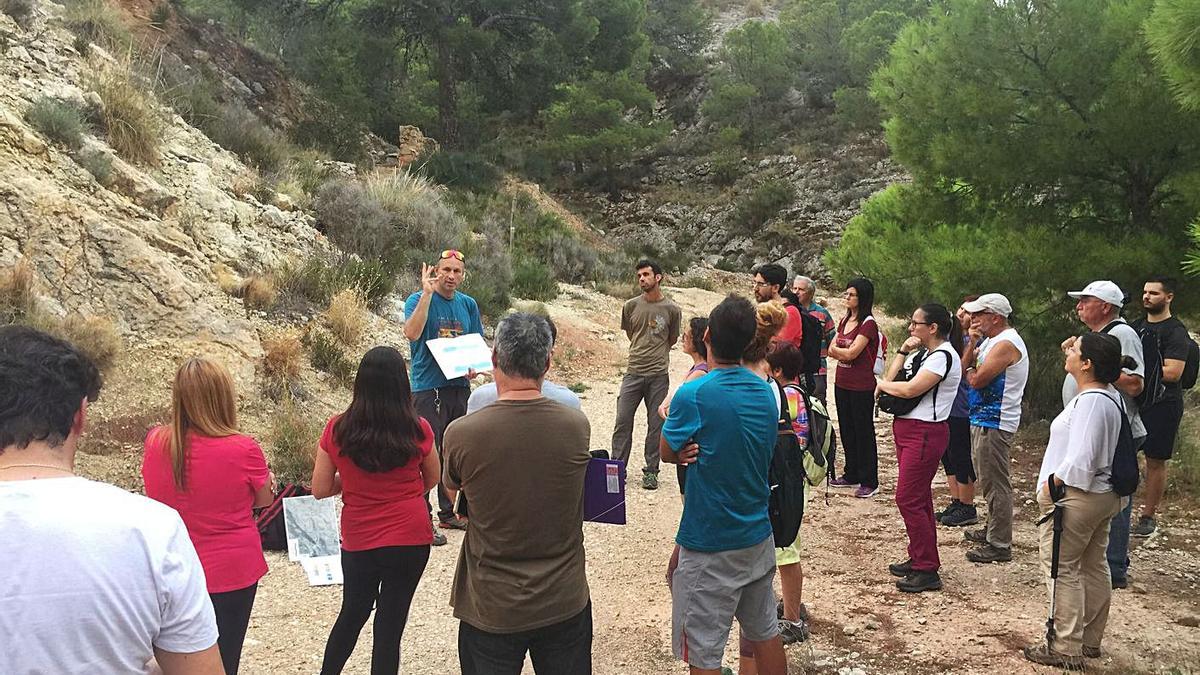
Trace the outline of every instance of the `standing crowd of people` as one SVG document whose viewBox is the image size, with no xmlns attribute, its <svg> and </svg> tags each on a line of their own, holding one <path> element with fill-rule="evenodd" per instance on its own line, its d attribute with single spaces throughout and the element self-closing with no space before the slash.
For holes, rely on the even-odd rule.
<svg viewBox="0 0 1200 675">
<path fill-rule="evenodd" d="M 806 471 L 829 472 L 829 484 L 867 500 L 880 492 L 876 407 L 890 413 L 899 473 L 894 498 L 908 536 L 907 557 L 886 566 L 902 592 L 941 590 L 938 528 L 978 524 L 977 490 L 987 508 L 984 527 L 965 531 L 971 563 L 1012 561 L 1014 484 L 1008 470 L 1031 361 L 1008 299 L 997 292 L 967 296 L 954 311 L 934 302 L 912 309 L 906 338 L 889 359 L 886 337 L 872 313 L 876 288 L 864 277 L 846 284 L 842 319 L 815 303 L 816 282 L 770 263 L 753 269 L 753 299 L 730 294 L 705 317 L 687 319 L 662 290 L 663 272 L 655 261 L 641 260 L 635 270 L 641 293 L 622 307 L 621 327 L 631 342 L 612 438 L 612 458 L 630 463 L 636 408 L 644 406 L 647 422 L 641 488 L 656 490 L 661 463 L 675 464 L 683 508 L 673 553 L 664 556 L 672 598 L 672 648 L 694 673 L 719 673 L 734 617 L 739 623 L 739 673 L 786 674 L 785 645 L 809 639 L 799 521 L 785 537 L 778 523 L 781 452 L 804 454 Z M 328 420 L 316 449 L 311 492 L 318 498 L 341 495 L 342 604 L 326 643 L 321 673 L 340 673 L 374 612 L 371 673 L 397 673 L 409 609 L 433 547 L 447 543 L 442 529 L 465 531 L 451 590 L 460 668 L 467 675 L 520 673 L 527 654 L 539 675 L 591 673 L 593 627 L 582 524 L 585 474 L 592 459 L 590 423 L 572 391 L 546 380 L 558 331 L 547 317 L 515 312 L 499 321 L 492 342 L 493 382 L 471 389 L 476 374 L 446 379 L 427 342 L 484 331 L 477 303 L 459 290 L 467 262 L 461 251 L 445 250 L 405 303 L 404 333 L 411 345 L 411 363 L 391 346 L 377 346 L 362 356 L 348 407 Z M 72 345 L 31 328 L 5 325 L 0 336 L 0 539 L 22 545 L 0 547 L 2 633 L 12 646 L 0 652 L 1 672 L 237 673 L 258 583 L 267 568 L 251 509 L 271 503 L 275 481 L 260 445 L 239 430 L 234 382 L 220 362 L 189 358 L 176 371 L 169 422 L 148 432 L 142 469 L 146 498 L 75 476 L 75 454 L 102 381 L 94 365 Z M 1175 280 L 1153 276 L 1143 287 L 1144 318 L 1131 325 L 1121 318 L 1125 295 L 1112 281 L 1095 281 L 1071 295 L 1087 332 L 1064 341 L 1063 410 L 1054 420 L 1034 493 L 1041 511 L 1040 558 L 1052 595 L 1052 638 L 1023 652 L 1031 661 L 1072 670 L 1099 656 L 1113 590 L 1129 584 L 1128 539 L 1153 533 L 1182 411 L 1182 387 L 1196 345 L 1171 310 Z M 1133 524 L 1131 496 L 1113 490 L 1122 447 L 1145 450 L 1144 510 Z M 814 453 L 814 432 L 827 423 L 828 358 L 833 360 L 833 398 L 843 459 L 839 474 L 834 453 Z M 677 389 L 670 391 L 670 351 L 680 338 L 692 366 Z M 932 485 L 943 467 L 952 501 L 936 512 Z"/>
</svg>

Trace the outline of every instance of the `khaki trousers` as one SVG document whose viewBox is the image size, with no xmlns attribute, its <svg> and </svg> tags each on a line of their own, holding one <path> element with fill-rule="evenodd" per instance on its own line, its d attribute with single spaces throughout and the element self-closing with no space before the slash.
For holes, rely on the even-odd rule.
<svg viewBox="0 0 1200 675">
<path fill-rule="evenodd" d="M 985 530 L 987 542 L 994 547 L 1008 549 L 1012 544 L 1013 508 L 1013 494 L 1010 476 L 1010 451 L 1015 434 L 992 428 L 971 426 L 972 459 L 977 477 L 977 488 L 987 502 L 988 514 Z"/>
<path fill-rule="evenodd" d="M 1092 493 L 1068 486 L 1066 496 L 1061 503 L 1064 509 L 1057 584 L 1055 590 L 1055 623 L 1057 638 L 1053 647 L 1056 652 L 1080 657 L 1083 645 L 1099 649 L 1108 618 L 1111 595 L 1111 579 L 1105 553 L 1108 541 L 1109 522 L 1119 509 L 1120 499 L 1114 492 Z M 1047 582 L 1048 592 L 1052 588 L 1050 577 L 1052 559 L 1053 521 L 1052 517 L 1039 526 L 1039 548 L 1041 567 Z M 1054 507 L 1046 491 L 1038 492 L 1038 504 L 1043 515 L 1051 513 Z"/>
</svg>

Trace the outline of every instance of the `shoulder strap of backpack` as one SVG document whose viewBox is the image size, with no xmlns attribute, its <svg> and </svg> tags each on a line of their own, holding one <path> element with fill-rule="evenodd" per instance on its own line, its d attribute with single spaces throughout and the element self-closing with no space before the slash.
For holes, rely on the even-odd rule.
<svg viewBox="0 0 1200 675">
<path fill-rule="evenodd" d="M 941 384 L 946 378 L 953 365 L 953 358 L 948 350 L 934 350 L 936 351 L 940 351 L 946 356 L 947 364 L 946 372 L 940 377 L 938 383 L 933 386 L 933 397 L 932 401 L 933 407 L 934 420 L 936 423 L 937 411 L 937 394 Z"/>
<path fill-rule="evenodd" d="M 1102 333 L 1107 334 L 1116 326 L 1122 323 L 1126 323 L 1122 319 L 1118 318 L 1119 319 L 1115 319 L 1109 323 L 1098 332 Z"/>
<path fill-rule="evenodd" d="M 778 390 L 780 397 L 780 412 L 779 419 L 781 430 L 785 424 L 790 431 L 792 422 L 785 389 L 785 385 L 781 385 L 777 380 L 771 377 L 771 383 Z"/>
</svg>

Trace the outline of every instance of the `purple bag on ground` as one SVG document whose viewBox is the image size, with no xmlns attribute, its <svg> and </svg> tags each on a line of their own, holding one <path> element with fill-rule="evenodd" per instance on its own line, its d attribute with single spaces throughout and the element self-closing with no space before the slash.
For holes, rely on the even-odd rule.
<svg viewBox="0 0 1200 675">
<path fill-rule="evenodd" d="M 626 473 L 625 462 L 602 458 L 594 458 L 589 461 L 585 475 L 583 520 L 587 521 L 622 525 L 626 524 L 625 485 Z"/>
</svg>

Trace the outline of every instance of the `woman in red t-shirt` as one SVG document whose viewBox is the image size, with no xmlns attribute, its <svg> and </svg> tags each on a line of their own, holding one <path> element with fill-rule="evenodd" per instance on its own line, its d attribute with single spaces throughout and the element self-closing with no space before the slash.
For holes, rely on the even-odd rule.
<svg viewBox="0 0 1200 675">
<path fill-rule="evenodd" d="M 319 499 L 342 493 L 343 507 L 341 518 L 342 539 L 343 599 L 341 609 L 326 644 L 321 674 L 340 673 L 355 647 L 359 635 L 374 606 L 375 611 L 371 673 L 398 673 L 401 641 L 413 595 L 429 559 L 433 535 L 425 494 L 438 483 L 441 471 L 430 425 L 415 412 L 405 358 L 392 347 L 371 348 L 363 357 L 356 376 L 352 401 L 344 413 L 330 419 L 319 442 L 312 483 L 313 495 Z"/>
<path fill-rule="evenodd" d="M 251 509 L 272 503 L 272 479 L 261 448 L 253 439 L 238 432 L 234 386 L 228 371 L 219 363 L 203 358 L 191 358 L 177 370 L 172 397 L 172 423 L 151 430 L 146 438 L 142 472 L 146 495 L 177 510 L 184 521 L 203 568 L 218 627 L 218 646 L 226 674 L 236 675 L 259 579 L 268 571 Z"/>
<path fill-rule="evenodd" d="M 835 377 L 835 403 L 838 413 L 841 442 L 845 455 L 843 476 L 835 479 L 830 484 L 839 487 L 857 487 L 855 497 L 867 498 L 874 496 L 878 490 L 878 456 L 874 424 L 875 389 L 877 384 L 874 370 L 880 337 L 879 328 L 872 315 L 874 288 L 869 280 L 857 277 L 847 284 L 845 295 L 847 314 L 839 324 L 835 339 L 828 349 L 828 355 L 838 361 Z"/>
</svg>

